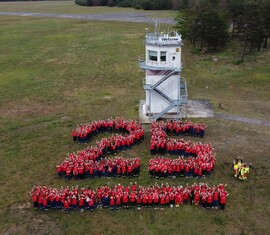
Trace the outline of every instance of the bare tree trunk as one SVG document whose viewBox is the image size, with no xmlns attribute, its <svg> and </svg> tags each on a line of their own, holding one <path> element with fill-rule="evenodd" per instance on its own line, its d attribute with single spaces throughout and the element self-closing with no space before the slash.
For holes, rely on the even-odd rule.
<svg viewBox="0 0 270 235">
<path fill-rule="evenodd" d="M 268 38 L 266 37 L 265 36 L 264 44 L 263 48 L 267 48 L 267 42 Z"/>
<path fill-rule="evenodd" d="M 259 40 L 258 45 L 257 51 L 260 51 L 261 45 L 261 40 L 260 42 Z"/>
<path fill-rule="evenodd" d="M 249 52 L 251 55 L 252 52 L 252 50 L 253 46 L 252 48 L 253 44 L 251 40 L 250 45 Z"/>
<path fill-rule="evenodd" d="M 243 63 L 246 49 L 248 40 L 246 37 L 244 48 L 240 62 Z"/>
</svg>

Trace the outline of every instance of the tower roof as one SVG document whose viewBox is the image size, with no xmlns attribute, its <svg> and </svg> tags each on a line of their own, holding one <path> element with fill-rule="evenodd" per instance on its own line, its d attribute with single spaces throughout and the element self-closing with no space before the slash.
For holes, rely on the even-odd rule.
<svg viewBox="0 0 270 235">
<path fill-rule="evenodd" d="M 147 31 L 145 38 L 145 44 L 147 45 L 166 46 L 181 46 L 182 44 L 182 42 L 181 35 L 180 35 L 175 31 L 171 31 L 168 33 L 158 32 L 152 33 L 148 33 Z"/>
</svg>

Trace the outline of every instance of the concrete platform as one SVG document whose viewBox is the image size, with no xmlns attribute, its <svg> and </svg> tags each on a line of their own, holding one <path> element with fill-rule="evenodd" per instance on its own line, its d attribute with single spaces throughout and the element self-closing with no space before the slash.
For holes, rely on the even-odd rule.
<svg viewBox="0 0 270 235">
<path fill-rule="evenodd" d="M 161 117 L 161 121 L 163 119 L 175 119 L 180 118 L 178 119 L 189 118 L 213 118 L 214 116 L 214 112 L 209 101 L 205 99 L 195 99 L 193 100 L 188 100 L 188 101 L 187 105 L 181 107 L 178 117 L 176 113 L 171 113 L 165 114 Z M 145 103 L 145 99 L 140 101 L 139 116 L 139 122 L 142 124 L 152 123 L 149 119 L 149 116 L 147 116 L 142 112 L 142 108 Z"/>
</svg>

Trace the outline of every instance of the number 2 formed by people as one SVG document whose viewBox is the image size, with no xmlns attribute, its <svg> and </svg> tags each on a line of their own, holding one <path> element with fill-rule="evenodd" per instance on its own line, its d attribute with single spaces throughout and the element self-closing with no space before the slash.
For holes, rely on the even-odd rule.
<svg viewBox="0 0 270 235">
<path fill-rule="evenodd" d="M 139 143 L 144 140 L 144 130 L 141 125 L 134 121 L 127 121 L 121 118 L 95 121 L 83 125 L 79 125 L 72 133 L 74 141 L 81 143 L 86 143 L 94 136 L 100 133 L 107 132 L 116 132 L 117 134 L 108 138 L 103 138 L 99 141 L 96 142 L 96 145 L 88 147 L 76 153 L 70 153 L 63 162 L 58 165 L 57 166 L 58 177 L 66 177 L 68 180 L 73 177 L 76 179 L 81 178 L 105 177 L 120 176 L 126 177 L 127 176 L 138 176 L 140 169 L 140 158 L 125 158 L 121 157 L 105 158 L 106 154 L 116 154 L 117 152 L 129 149 L 134 145 Z"/>
</svg>

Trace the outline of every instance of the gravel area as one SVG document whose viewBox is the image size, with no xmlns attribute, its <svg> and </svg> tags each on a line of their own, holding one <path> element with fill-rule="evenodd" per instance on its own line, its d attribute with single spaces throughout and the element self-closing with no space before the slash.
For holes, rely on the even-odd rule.
<svg viewBox="0 0 270 235">
<path fill-rule="evenodd" d="M 253 119 L 239 116 L 235 115 L 225 114 L 220 113 L 216 113 L 215 116 L 215 118 L 219 119 L 235 121 L 239 121 L 240 122 L 252 124 L 264 126 L 269 126 L 270 128 L 270 122 L 264 121 L 257 119 Z"/>
</svg>

